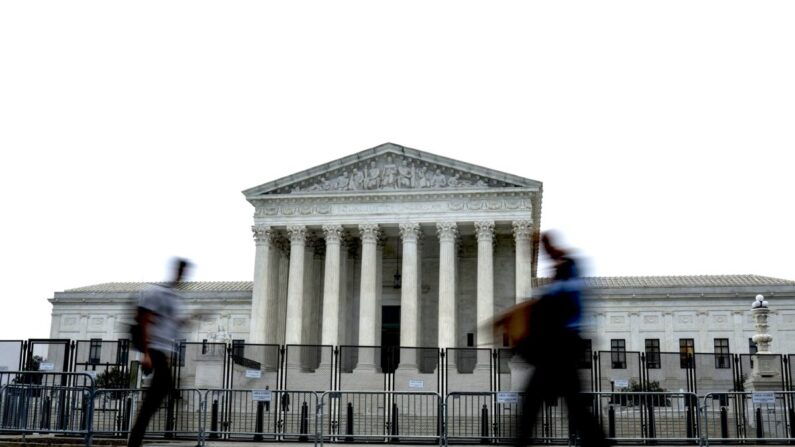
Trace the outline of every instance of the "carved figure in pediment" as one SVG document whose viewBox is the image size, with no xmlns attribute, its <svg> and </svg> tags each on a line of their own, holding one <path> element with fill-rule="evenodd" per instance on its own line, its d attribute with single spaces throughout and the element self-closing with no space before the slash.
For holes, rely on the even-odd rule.
<svg viewBox="0 0 795 447">
<path fill-rule="evenodd" d="M 441 173 L 441 169 L 437 169 L 431 179 L 430 186 L 436 188 L 441 188 L 447 186 L 447 179 L 445 175 Z"/>
<path fill-rule="evenodd" d="M 386 163 L 383 168 L 382 179 L 381 184 L 381 188 L 396 188 L 397 184 L 397 168 L 393 161 L 392 157 L 388 155 Z"/>
<path fill-rule="evenodd" d="M 475 182 L 475 186 L 483 187 L 488 186 L 488 183 L 486 182 L 481 178 L 480 178 Z"/>
<path fill-rule="evenodd" d="M 339 177 L 333 182 L 332 189 L 339 190 L 344 190 L 348 188 L 349 182 L 348 174 L 347 172 L 343 172 L 341 176 Z"/>
<path fill-rule="evenodd" d="M 354 168 L 353 172 L 349 179 L 348 188 L 350 190 L 360 190 L 364 188 L 364 173 L 356 168 Z"/>
<path fill-rule="evenodd" d="M 312 185 L 307 188 L 308 191 L 320 191 L 328 188 L 326 187 L 328 182 L 326 180 L 324 176 L 321 176 L 319 182 Z"/>
<path fill-rule="evenodd" d="M 456 174 L 447 179 L 447 185 L 451 187 L 455 187 L 459 186 L 459 174 Z"/>
<path fill-rule="evenodd" d="M 379 185 L 380 175 L 380 170 L 377 165 L 375 161 L 371 161 L 370 167 L 366 170 L 365 188 L 369 190 L 378 189 Z"/>
<path fill-rule="evenodd" d="M 430 185 L 430 172 L 428 172 L 426 167 L 424 165 L 418 169 L 417 173 L 418 177 L 417 186 L 420 188 L 428 188 Z"/>
<path fill-rule="evenodd" d="M 413 173 L 413 167 L 408 166 L 407 161 L 403 160 L 400 166 L 398 166 L 398 188 L 404 188 L 408 189 L 412 187 Z"/>
</svg>

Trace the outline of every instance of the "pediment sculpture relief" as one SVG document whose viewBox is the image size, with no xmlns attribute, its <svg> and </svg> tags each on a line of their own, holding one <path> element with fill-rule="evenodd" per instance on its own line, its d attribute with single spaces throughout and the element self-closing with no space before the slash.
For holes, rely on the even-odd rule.
<svg viewBox="0 0 795 447">
<path fill-rule="evenodd" d="M 490 187 L 505 187 L 516 186 L 505 182 L 419 160 L 387 155 L 326 173 L 326 174 L 278 189 L 273 193 L 282 194 L 299 192 L 372 191 L 385 191 L 394 190 Z"/>
</svg>

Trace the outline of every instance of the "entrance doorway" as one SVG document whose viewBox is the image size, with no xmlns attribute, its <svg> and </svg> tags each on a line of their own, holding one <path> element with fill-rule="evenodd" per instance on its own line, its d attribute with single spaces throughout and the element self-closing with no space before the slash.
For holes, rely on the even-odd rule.
<svg viewBox="0 0 795 447">
<path fill-rule="evenodd" d="M 381 345 L 381 370 L 385 373 L 393 373 L 399 364 L 400 350 L 400 306 L 382 306 Z"/>
</svg>

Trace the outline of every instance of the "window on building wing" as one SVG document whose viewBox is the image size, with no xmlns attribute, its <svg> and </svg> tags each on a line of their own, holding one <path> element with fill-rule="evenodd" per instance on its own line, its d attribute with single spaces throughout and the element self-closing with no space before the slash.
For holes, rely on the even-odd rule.
<svg viewBox="0 0 795 447">
<path fill-rule="evenodd" d="M 715 338 L 714 343 L 715 369 L 726 369 L 731 368 L 730 360 L 729 339 L 727 338 Z"/>
<path fill-rule="evenodd" d="M 612 369 L 626 369 L 626 344 L 624 339 L 611 339 L 611 365 Z"/>
<path fill-rule="evenodd" d="M 680 367 L 684 369 L 693 367 L 694 361 L 695 352 L 694 347 L 694 339 L 690 338 L 682 338 L 679 340 L 680 348 Z"/>
<path fill-rule="evenodd" d="M 660 339 L 645 339 L 645 348 L 646 362 L 647 368 L 652 369 L 657 369 L 661 368 L 660 351 Z"/>
</svg>

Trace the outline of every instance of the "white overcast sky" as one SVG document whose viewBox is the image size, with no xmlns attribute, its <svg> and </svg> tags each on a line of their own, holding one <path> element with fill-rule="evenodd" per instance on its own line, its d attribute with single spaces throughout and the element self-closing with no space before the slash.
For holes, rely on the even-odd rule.
<svg viewBox="0 0 795 447">
<path fill-rule="evenodd" d="M 559 229 L 590 258 L 591 275 L 681 275 L 750 273 L 795 279 L 793 220 L 795 136 L 795 2 L 665 1 L 514 2 L 510 1 L 453 1 L 115 2 L 1 2 L 0 13 L 0 339 L 44 337 L 49 335 L 50 298 L 55 291 L 104 282 L 162 280 L 169 256 L 184 255 L 196 261 L 195 280 L 252 280 L 254 249 L 250 228 L 253 210 L 240 191 L 388 141 L 545 182 L 542 227 Z"/>
</svg>

